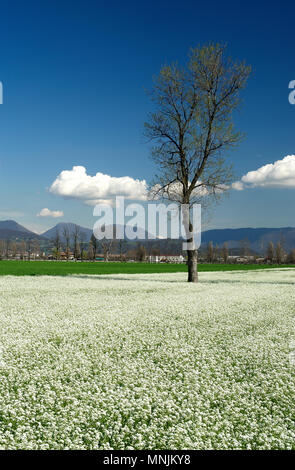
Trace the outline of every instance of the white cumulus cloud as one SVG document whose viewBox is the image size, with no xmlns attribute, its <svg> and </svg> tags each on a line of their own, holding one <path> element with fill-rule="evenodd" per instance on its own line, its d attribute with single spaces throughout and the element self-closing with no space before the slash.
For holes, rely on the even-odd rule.
<svg viewBox="0 0 295 470">
<path fill-rule="evenodd" d="M 246 188 L 257 187 L 267 187 L 290 188 L 295 188 L 295 155 L 288 155 L 281 160 L 277 160 L 276 162 L 264 165 L 256 170 L 249 172 L 241 178 L 241 180 L 232 184 L 232 188 L 238 190 L 242 190 Z"/>
<path fill-rule="evenodd" d="M 44 208 L 36 215 L 39 217 L 51 217 L 56 218 L 63 217 L 64 215 L 63 211 L 56 210 L 56 211 L 49 210 L 48 208 Z"/>
<path fill-rule="evenodd" d="M 243 185 L 242 181 L 236 181 L 238 182 L 234 182 L 232 185 L 232 188 L 236 190 L 239 190 L 240 191 L 244 189 L 244 183 Z"/>
<path fill-rule="evenodd" d="M 95 176 L 88 175 L 85 167 L 81 166 L 75 166 L 70 170 L 65 170 L 60 173 L 50 187 L 50 192 L 57 195 L 67 198 L 74 198 L 82 201 L 89 205 L 95 205 L 99 203 L 107 203 L 111 204 L 114 196 L 123 196 L 127 199 L 144 200 L 147 198 L 147 185 L 145 180 L 134 179 L 128 176 L 120 177 L 114 177 L 98 172 Z"/>
</svg>

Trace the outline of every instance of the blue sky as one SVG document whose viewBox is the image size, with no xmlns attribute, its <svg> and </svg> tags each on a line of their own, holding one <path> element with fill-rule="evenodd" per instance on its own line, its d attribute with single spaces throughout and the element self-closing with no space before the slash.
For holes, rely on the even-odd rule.
<svg viewBox="0 0 295 470">
<path fill-rule="evenodd" d="M 238 59 L 245 59 L 254 69 L 247 88 L 243 94 L 244 106 L 235 117 L 236 125 L 246 133 L 246 139 L 228 159 L 234 162 L 237 181 L 248 172 L 295 154 L 294 132 L 295 106 L 288 102 L 288 83 L 295 79 L 294 6 L 291 1 L 277 3 L 250 1 L 242 3 L 227 1 L 219 2 L 175 1 L 124 2 L 29 0 L 0 6 L 0 80 L 3 84 L 4 103 L 0 107 L 0 219 L 14 219 L 26 226 L 40 232 L 60 221 L 71 221 L 87 226 L 93 226 L 92 208 L 80 199 L 64 198 L 49 191 L 51 185 L 62 171 L 78 166 L 86 167 L 87 175 L 93 176 L 98 172 L 117 178 L 125 176 L 135 179 L 151 181 L 154 171 L 147 145 L 142 137 L 143 125 L 151 105 L 144 89 L 152 87 L 152 76 L 158 73 L 162 64 L 174 61 L 184 62 L 190 47 L 210 41 L 227 42 L 229 54 Z M 213 228 L 253 226 L 295 226 L 293 203 L 295 182 L 287 185 L 246 187 L 241 191 L 233 190 L 215 210 L 208 226 Z M 63 218 L 36 217 L 43 208 L 64 212 Z"/>
</svg>

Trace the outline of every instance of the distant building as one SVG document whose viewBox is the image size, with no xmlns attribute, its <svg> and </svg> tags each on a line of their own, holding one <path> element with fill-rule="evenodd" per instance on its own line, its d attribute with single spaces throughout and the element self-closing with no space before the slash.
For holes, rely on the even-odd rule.
<svg viewBox="0 0 295 470">
<path fill-rule="evenodd" d="M 241 264 L 247 264 L 249 261 L 247 257 L 237 257 L 236 259 L 236 263 Z"/>
<path fill-rule="evenodd" d="M 255 260 L 257 264 L 262 264 L 268 261 L 264 258 L 258 258 Z"/>
<path fill-rule="evenodd" d="M 70 252 L 68 254 L 65 252 L 60 252 L 59 257 L 60 260 L 74 260 L 74 253 Z"/>
<path fill-rule="evenodd" d="M 185 259 L 183 255 L 152 255 L 148 257 L 148 261 L 151 263 L 184 263 L 185 261 Z"/>
</svg>

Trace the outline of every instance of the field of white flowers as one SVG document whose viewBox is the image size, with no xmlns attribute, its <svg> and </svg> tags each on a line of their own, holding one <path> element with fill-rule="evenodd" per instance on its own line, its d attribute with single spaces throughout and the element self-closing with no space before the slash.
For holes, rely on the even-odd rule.
<svg viewBox="0 0 295 470">
<path fill-rule="evenodd" d="M 201 273 L 199 285 L 186 284 L 186 274 L 45 277 L 0 277 L 0 316 L 0 449 L 294 449 L 295 447 L 295 367 L 290 364 L 290 341 L 295 338 L 295 270 L 285 270 Z"/>
</svg>

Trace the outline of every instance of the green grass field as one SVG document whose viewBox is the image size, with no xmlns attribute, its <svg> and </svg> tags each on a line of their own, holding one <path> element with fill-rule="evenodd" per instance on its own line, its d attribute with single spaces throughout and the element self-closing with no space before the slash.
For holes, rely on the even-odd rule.
<svg viewBox="0 0 295 470">
<path fill-rule="evenodd" d="M 72 274 L 100 274 L 102 275 L 109 274 L 166 273 L 186 272 L 188 267 L 184 264 L 158 264 L 140 263 L 98 262 L 94 263 L 90 262 L 75 262 L 53 261 L 10 261 L 2 260 L 0 263 L 0 275 L 58 275 L 62 276 Z M 224 271 L 245 270 L 277 268 L 284 266 L 274 265 L 270 266 L 266 265 L 245 265 L 223 264 L 199 264 L 199 271 Z M 295 267 L 290 265 L 283 267 Z"/>
</svg>

